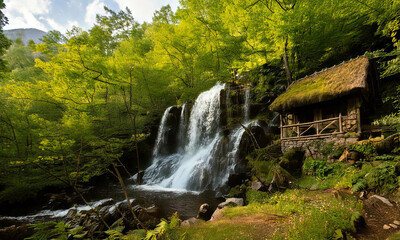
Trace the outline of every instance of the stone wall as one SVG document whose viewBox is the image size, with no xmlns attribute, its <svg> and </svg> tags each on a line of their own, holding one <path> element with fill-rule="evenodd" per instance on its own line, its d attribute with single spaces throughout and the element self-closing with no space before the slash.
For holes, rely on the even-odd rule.
<svg viewBox="0 0 400 240">
<path fill-rule="evenodd" d="M 342 127 L 344 132 L 359 132 L 361 131 L 360 124 L 360 113 L 361 99 L 360 101 L 357 97 L 353 97 L 348 100 L 347 116 L 343 116 L 342 119 Z"/>
<path fill-rule="evenodd" d="M 310 156 L 316 158 L 320 158 L 322 157 L 321 153 L 321 149 L 329 143 L 334 143 L 333 147 L 346 146 L 354 143 L 359 139 L 356 137 L 348 137 L 343 134 L 334 134 L 336 135 L 324 136 L 314 136 L 305 138 L 281 140 L 281 144 L 282 152 L 285 152 L 291 149 L 296 148 L 303 148 L 306 152 L 306 156 Z"/>
</svg>

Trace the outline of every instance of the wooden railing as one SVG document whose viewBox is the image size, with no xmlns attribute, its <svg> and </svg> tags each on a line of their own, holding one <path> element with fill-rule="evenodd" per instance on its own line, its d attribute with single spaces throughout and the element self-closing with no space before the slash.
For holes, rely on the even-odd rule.
<svg viewBox="0 0 400 240">
<path fill-rule="evenodd" d="M 343 118 L 341 114 L 337 117 L 326 119 L 311 122 L 283 125 L 281 120 L 281 128 L 280 126 L 281 134 L 281 139 L 301 138 L 305 137 L 320 136 L 326 136 L 339 133 L 343 133 L 342 124 Z"/>
</svg>

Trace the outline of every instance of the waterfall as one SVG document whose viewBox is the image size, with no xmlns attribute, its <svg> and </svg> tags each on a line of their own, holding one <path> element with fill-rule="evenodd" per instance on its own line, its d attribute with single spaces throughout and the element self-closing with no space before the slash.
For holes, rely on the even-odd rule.
<svg viewBox="0 0 400 240">
<path fill-rule="evenodd" d="M 200 147 L 208 146 L 212 140 L 218 132 L 219 128 L 220 104 L 220 93 L 225 85 L 218 84 L 212 88 L 208 91 L 201 93 L 196 100 L 194 104 L 190 115 L 188 136 L 189 140 L 187 145 L 185 149 L 187 152 L 192 153 Z"/>
<path fill-rule="evenodd" d="M 250 103 L 251 91 L 250 87 L 248 87 L 245 89 L 245 93 L 244 110 L 244 121 L 245 123 L 249 122 L 250 118 Z"/>
<path fill-rule="evenodd" d="M 188 118 L 187 108 L 188 110 L 187 103 L 184 103 L 182 106 L 180 117 L 178 133 L 179 149 L 179 151 L 183 151 L 187 139 L 186 135 Z"/>
<path fill-rule="evenodd" d="M 159 127 L 156 141 L 153 152 L 153 156 L 156 156 L 160 154 L 161 149 L 165 146 L 167 141 L 166 134 L 167 130 L 166 132 L 167 127 L 166 124 L 168 115 L 172 107 L 172 106 L 168 108 L 167 108 L 164 113 L 161 120 Z"/>
<path fill-rule="evenodd" d="M 180 114 L 178 134 L 178 150 L 171 154 L 167 155 L 159 154 L 161 152 L 155 150 L 151 166 L 145 170 L 143 178 L 144 184 L 173 189 L 182 189 L 198 191 L 209 189 L 213 190 L 217 190 L 225 185 L 230 174 L 234 172 L 239 157 L 237 153 L 239 150 L 242 137 L 244 133 L 244 129 L 240 126 L 233 130 L 228 136 L 223 136 L 220 124 L 221 108 L 221 91 L 226 86 L 223 84 L 217 84 L 211 89 L 200 94 L 195 101 L 190 113 L 188 120 L 187 117 L 187 108 L 186 104 L 183 105 Z M 168 126 L 161 126 L 165 122 L 164 117 L 171 110 L 167 109 L 160 126 L 156 147 L 160 146 L 163 141 L 159 139 L 163 137 Z"/>
</svg>

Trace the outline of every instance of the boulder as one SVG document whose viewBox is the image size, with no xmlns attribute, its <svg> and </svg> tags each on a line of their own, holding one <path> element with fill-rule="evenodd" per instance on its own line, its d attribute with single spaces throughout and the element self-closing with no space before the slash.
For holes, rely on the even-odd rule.
<svg viewBox="0 0 400 240">
<path fill-rule="evenodd" d="M 66 222 L 72 226 L 76 226 L 78 225 L 83 227 L 85 231 L 88 231 L 88 236 L 97 236 L 98 233 L 106 229 L 104 222 L 109 226 L 116 225 L 123 227 L 127 231 L 137 228 L 139 223 L 132 214 L 127 201 L 124 201 L 117 204 L 116 205 L 113 199 L 106 201 L 99 205 L 94 209 L 78 211 L 75 209 L 70 210 L 67 215 Z M 142 223 L 144 227 L 151 229 L 156 227 L 159 222 L 159 218 L 161 210 L 146 200 L 144 199 L 135 199 L 131 201 L 132 209 L 138 220 Z"/>
<path fill-rule="evenodd" d="M 160 218 L 161 213 L 161 209 L 159 207 L 153 206 L 151 207 L 146 208 L 147 213 L 152 216 L 158 218 Z"/>
<path fill-rule="evenodd" d="M 341 162 L 348 162 L 353 163 L 361 159 L 361 157 L 362 157 L 360 153 L 356 151 L 353 151 L 345 150 L 340 157 L 338 161 Z"/>
<path fill-rule="evenodd" d="M 293 176 L 300 177 L 302 172 L 301 170 L 305 159 L 305 151 L 301 149 L 296 148 L 288 151 L 284 153 L 284 154 L 281 161 L 280 161 L 279 165 Z"/>
<path fill-rule="evenodd" d="M 227 198 L 225 202 L 219 204 L 218 207 L 220 209 L 221 209 L 227 206 L 232 206 L 234 207 L 239 206 L 243 206 L 244 202 L 244 199 L 242 198 Z"/>
<path fill-rule="evenodd" d="M 206 221 L 208 221 L 211 217 L 213 212 L 212 211 L 210 206 L 208 205 L 210 204 L 205 203 L 200 206 L 200 207 L 196 218 Z"/>
<path fill-rule="evenodd" d="M 34 230 L 26 225 L 17 226 L 13 225 L 8 227 L 0 229 L 0 239 L 21 240 L 22 240 L 31 236 L 34 234 Z"/>
<path fill-rule="evenodd" d="M 215 221 L 219 220 L 224 217 L 223 210 L 221 209 L 217 208 L 212 215 L 210 221 Z"/>
<path fill-rule="evenodd" d="M 377 201 L 377 200 L 381 202 L 390 207 L 393 207 L 393 204 L 386 198 L 378 195 L 374 195 L 372 196 L 367 200 L 372 201 Z"/>
<path fill-rule="evenodd" d="M 399 228 L 398 227 L 397 225 L 391 223 L 390 225 L 389 223 L 389 226 L 395 229 Z"/>
<path fill-rule="evenodd" d="M 351 151 L 348 153 L 347 160 L 348 161 L 356 161 L 360 160 L 362 156 L 361 155 L 359 152 L 355 151 Z"/>
<path fill-rule="evenodd" d="M 199 223 L 199 219 L 192 217 L 194 218 L 190 218 L 186 220 L 184 220 L 181 224 L 181 226 L 188 227 L 186 226 L 191 226 L 195 225 Z"/>
<path fill-rule="evenodd" d="M 253 180 L 251 184 L 251 189 L 257 191 L 265 191 L 263 192 L 267 191 L 267 188 L 261 181 L 257 180 Z"/>
</svg>

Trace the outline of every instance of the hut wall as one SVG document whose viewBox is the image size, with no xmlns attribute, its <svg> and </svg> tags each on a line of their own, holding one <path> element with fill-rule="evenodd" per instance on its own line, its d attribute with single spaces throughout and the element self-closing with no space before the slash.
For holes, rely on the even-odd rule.
<svg viewBox="0 0 400 240">
<path fill-rule="evenodd" d="M 344 132 L 361 132 L 360 123 L 360 114 L 361 100 L 357 97 L 352 97 L 348 99 L 348 103 L 347 116 L 343 116 L 342 124 L 342 128 Z"/>
<path fill-rule="evenodd" d="M 345 146 L 356 143 L 358 139 L 357 137 L 347 137 L 342 134 L 338 134 L 336 135 L 327 136 L 321 137 L 314 137 L 295 139 L 281 140 L 281 144 L 282 152 L 285 152 L 291 149 L 296 148 L 300 148 L 306 150 L 306 156 L 316 158 L 322 158 L 321 151 L 324 146 L 329 143 L 333 142 L 334 147 Z"/>
</svg>

